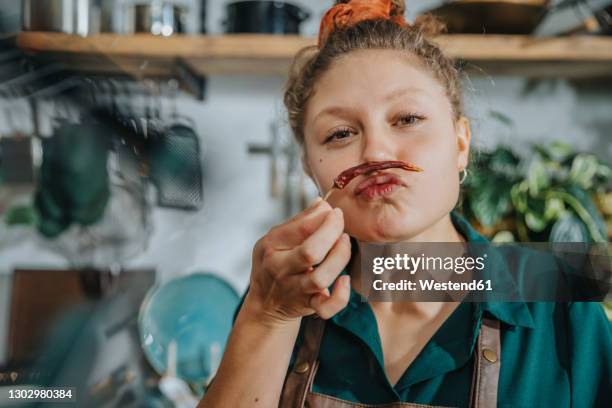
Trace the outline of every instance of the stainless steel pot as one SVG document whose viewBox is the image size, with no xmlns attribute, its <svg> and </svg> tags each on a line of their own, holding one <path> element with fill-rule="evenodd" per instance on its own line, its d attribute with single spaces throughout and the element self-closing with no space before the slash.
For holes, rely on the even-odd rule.
<svg viewBox="0 0 612 408">
<path fill-rule="evenodd" d="M 158 2 L 154 2 L 150 4 L 139 4 L 134 6 L 134 23 L 133 32 L 140 33 L 150 33 L 156 35 L 169 36 L 178 33 L 184 32 L 183 11 L 180 7 L 169 3 Z"/>
<path fill-rule="evenodd" d="M 226 32 L 231 33 L 260 33 L 283 34 L 299 34 L 300 24 L 310 17 L 310 13 L 301 7 L 282 1 L 238 1 L 226 5 L 227 13 L 227 19 L 224 23 L 226 26 Z"/>
<path fill-rule="evenodd" d="M 94 33 L 100 26 L 93 21 L 99 18 L 99 1 L 91 0 L 23 0 L 23 11 L 22 15 L 23 23 L 23 29 L 29 31 L 47 31 L 62 32 L 70 34 L 78 34 L 84 36 Z"/>
</svg>

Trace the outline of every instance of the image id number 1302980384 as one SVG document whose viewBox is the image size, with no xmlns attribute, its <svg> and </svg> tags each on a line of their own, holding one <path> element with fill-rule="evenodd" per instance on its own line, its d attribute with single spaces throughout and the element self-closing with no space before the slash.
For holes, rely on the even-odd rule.
<svg viewBox="0 0 612 408">
<path fill-rule="evenodd" d="M 76 402 L 76 391 L 72 388 L 44 388 L 32 386 L 17 386 L 13 387 L 4 387 L 0 388 L 0 406 L 3 402 L 8 403 L 17 403 L 18 401 L 39 402 Z"/>
</svg>

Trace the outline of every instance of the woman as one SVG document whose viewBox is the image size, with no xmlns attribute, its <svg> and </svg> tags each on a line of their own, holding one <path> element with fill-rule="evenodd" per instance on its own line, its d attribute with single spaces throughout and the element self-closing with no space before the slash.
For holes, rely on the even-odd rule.
<svg viewBox="0 0 612 408">
<path fill-rule="evenodd" d="M 299 53 L 284 96 L 291 127 L 303 151 L 303 168 L 325 196 L 340 172 L 365 162 L 398 161 L 417 164 L 424 172 L 408 172 L 395 168 L 383 171 L 384 179 L 373 182 L 372 175 L 360 175 L 344 189 L 332 191 L 327 201 L 317 199 L 308 209 L 268 232 L 253 248 L 251 283 L 240 308 L 215 380 L 201 403 L 201 407 L 302 406 L 321 407 L 412 406 L 409 402 L 437 406 L 610 406 L 611 330 L 600 305 L 595 303 L 405 302 L 362 302 L 358 260 L 363 242 L 486 242 L 463 218 L 453 212 L 468 162 L 471 131 L 461 105 L 458 75 L 453 65 L 425 35 L 435 33 L 427 19 L 410 27 L 403 19 L 404 1 L 339 1 L 322 19 L 318 49 Z"/>
</svg>

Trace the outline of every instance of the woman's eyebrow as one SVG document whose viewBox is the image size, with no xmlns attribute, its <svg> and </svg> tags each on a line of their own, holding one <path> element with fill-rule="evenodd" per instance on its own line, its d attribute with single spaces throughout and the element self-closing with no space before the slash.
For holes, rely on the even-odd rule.
<svg viewBox="0 0 612 408">
<path fill-rule="evenodd" d="M 326 115 L 335 116 L 347 116 L 352 113 L 353 109 L 347 107 L 339 106 L 331 106 L 324 109 L 317 113 L 313 119 L 313 122 L 315 122 L 321 117 Z M 386 102 L 396 99 L 400 97 L 417 93 L 420 94 L 426 93 L 423 89 L 416 87 L 409 87 L 407 88 L 400 88 L 393 91 L 386 95 L 383 99 Z"/>
<path fill-rule="evenodd" d="M 353 110 L 350 108 L 339 106 L 331 106 L 322 110 L 314 117 L 313 121 L 315 122 L 321 117 L 326 115 L 337 116 L 348 116 L 348 114 Z"/>
<path fill-rule="evenodd" d="M 420 94 L 424 93 L 426 92 L 422 89 L 417 87 L 411 87 L 407 88 L 400 88 L 393 91 L 386 95 L 383 100 L 386 102 L 393 100 L 406 95 L 410 95 L 415 93 Z"/>
</svg>

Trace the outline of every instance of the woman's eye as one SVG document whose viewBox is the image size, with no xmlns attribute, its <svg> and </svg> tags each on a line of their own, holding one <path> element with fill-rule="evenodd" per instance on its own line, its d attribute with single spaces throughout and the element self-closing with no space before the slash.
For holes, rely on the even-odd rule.
<svg viewBox="0 0 612 408">
<path fill-rule="evenodd" d="M 413 125 L 417 123 L 421 120 L 424 119 L 422 116 L 414 114 L 406 114 L 408 115 L 403 115 L 397 120 L 397 124 L 404 126 L 407 125 Z"/>
<path fill-rule="evenodd" d="M 325 144 L 326 143 L 339 140 L 344 139 L 350 136 L 351 134 L 351 130 L 349 129 L 342 129 L 335 131 L 328 136 L 325 140 Z"/>
</svg>

